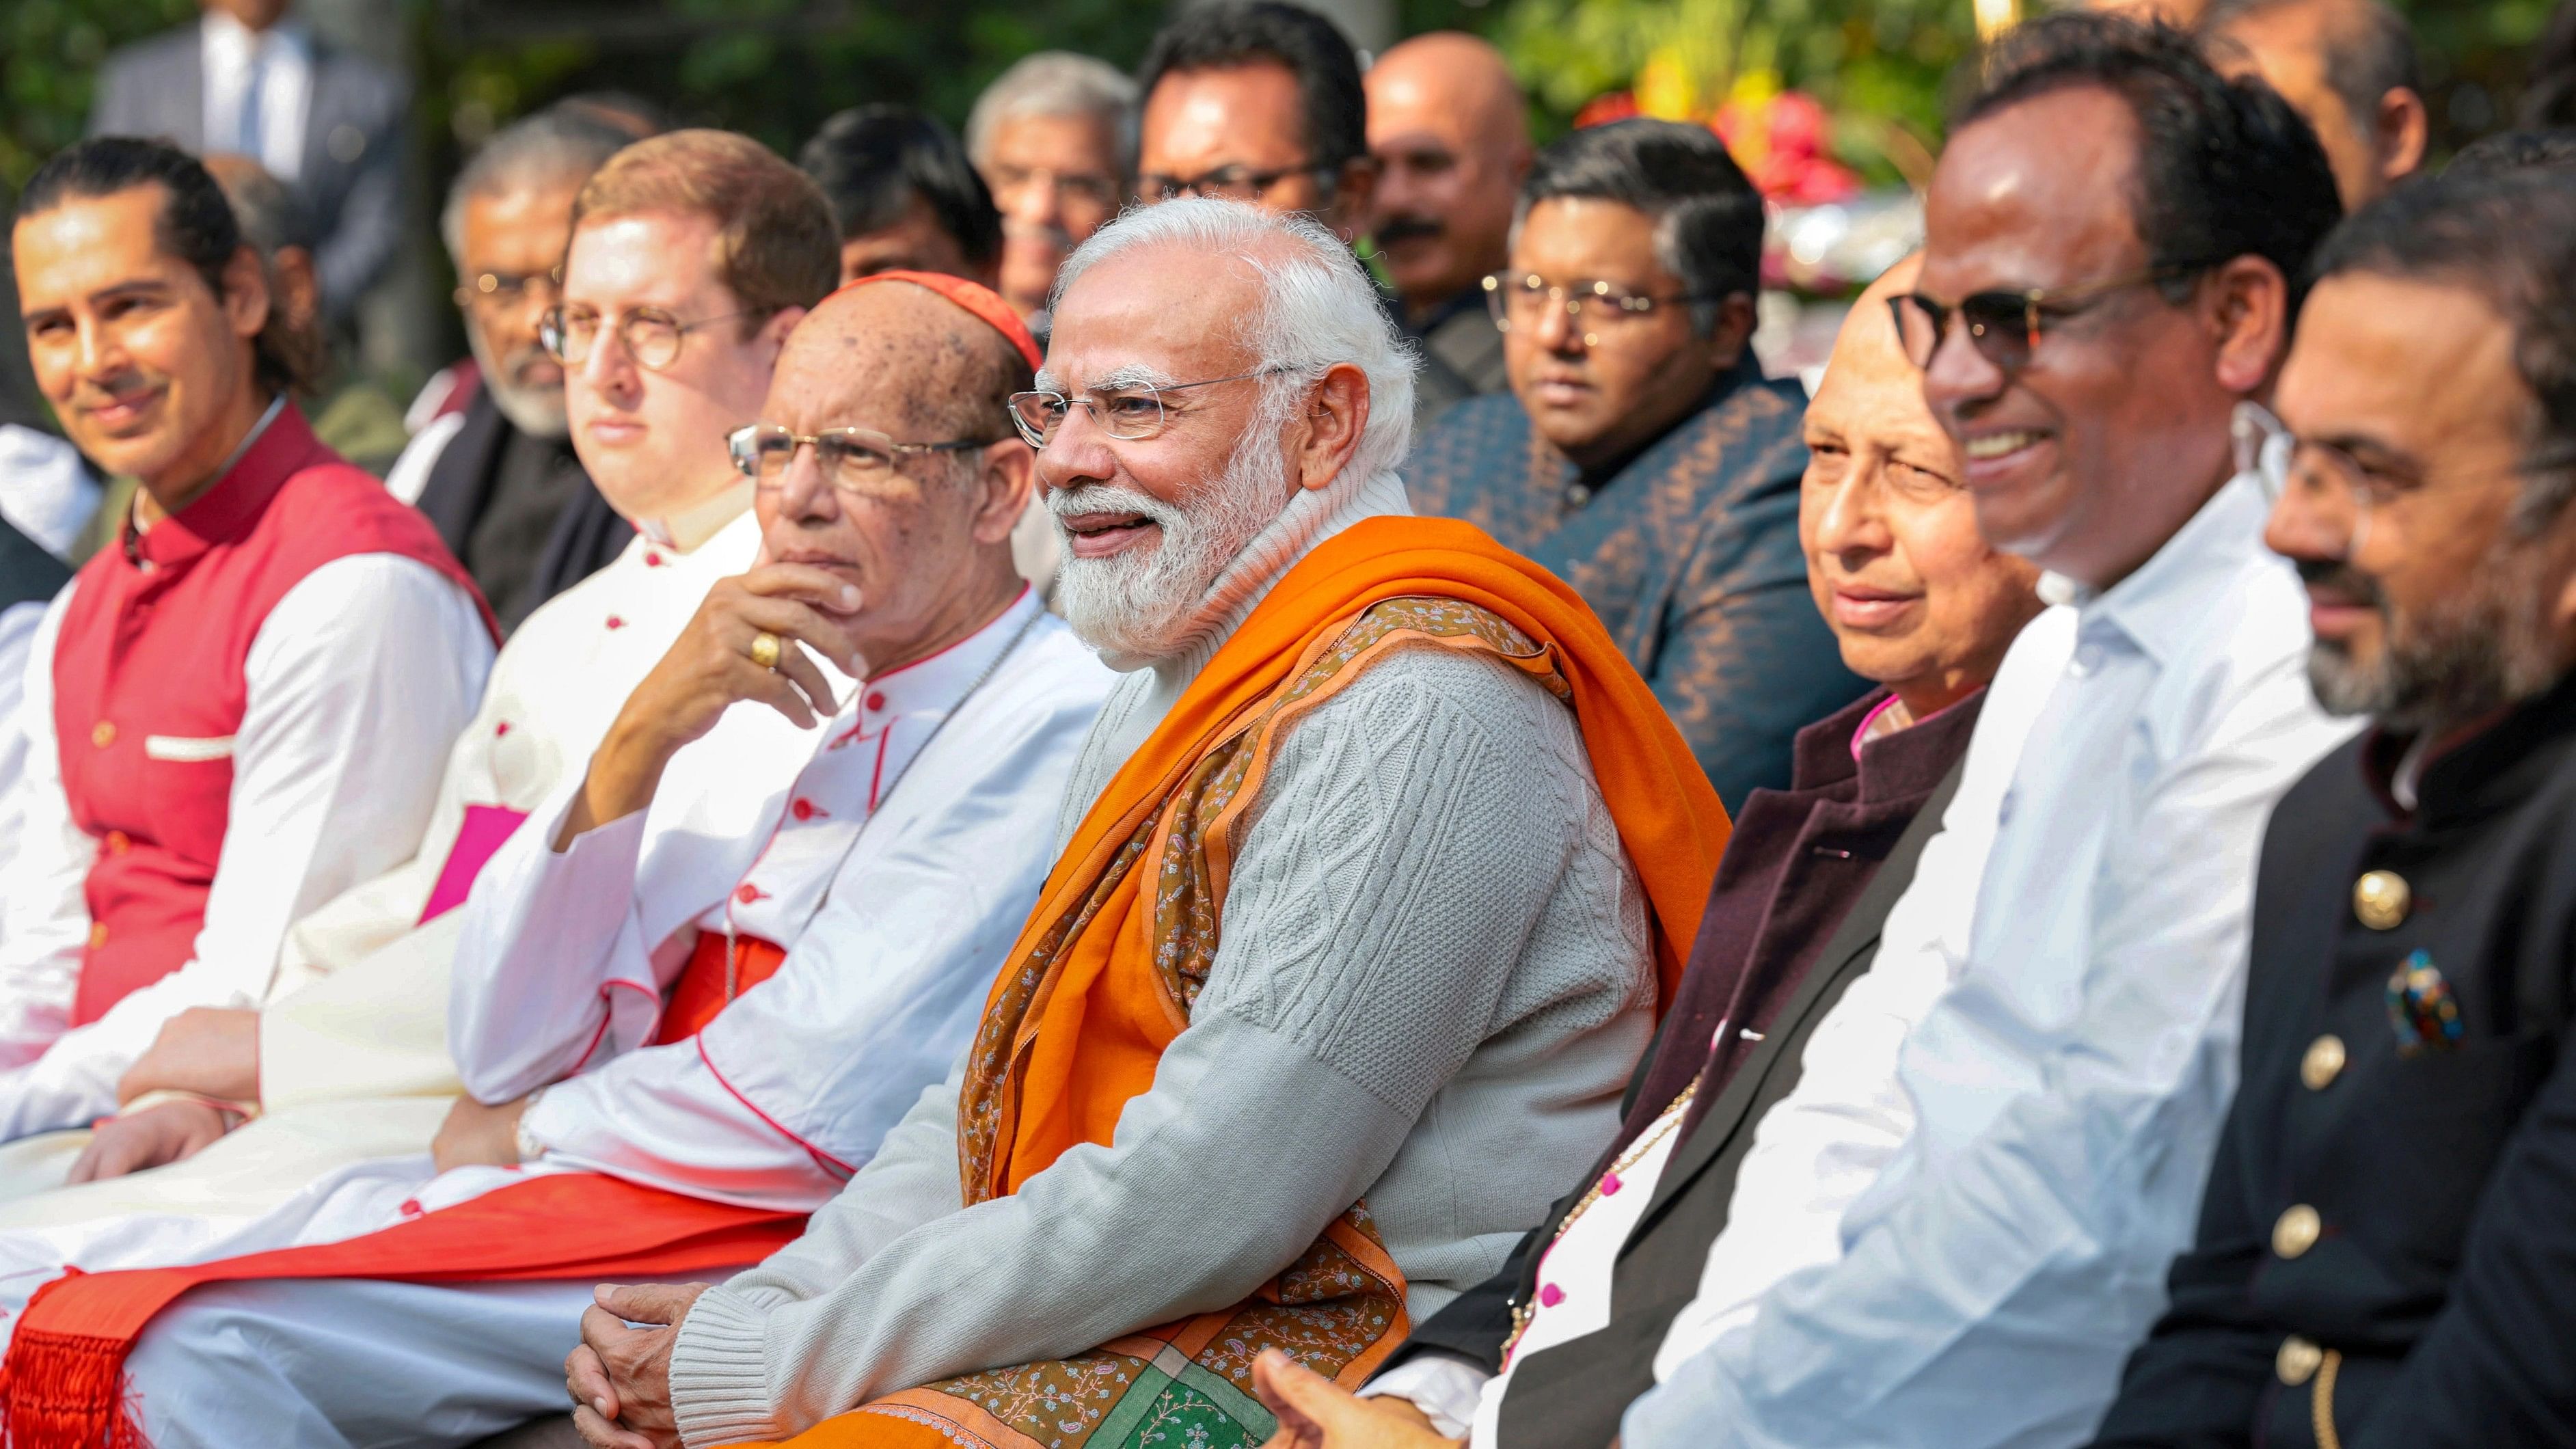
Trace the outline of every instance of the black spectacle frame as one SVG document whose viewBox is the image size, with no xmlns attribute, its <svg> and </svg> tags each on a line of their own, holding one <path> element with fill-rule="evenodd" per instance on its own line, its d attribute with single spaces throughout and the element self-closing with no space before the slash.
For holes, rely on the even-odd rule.
<svg viewBox="0 0 2576 1449">
<path fill-rule="evenodd" d="M 1888 301 L 1905 355 L 1919 369 L 1928 368 L 1950 330 L 1954 315 L 1965 325 L 1972 346 L 1990 363 L 2009 374 L 2027 367 L 2048 327 L 2082 314 L 2119 292 L 2164 285 L 2212 269 L 2214 262 L 2185 262 L 2161 266 L 2131 275 L 2062 287 L 1979 292 L 1950 305 L 1917 291 L 1893 297 Z"/>
</svg>

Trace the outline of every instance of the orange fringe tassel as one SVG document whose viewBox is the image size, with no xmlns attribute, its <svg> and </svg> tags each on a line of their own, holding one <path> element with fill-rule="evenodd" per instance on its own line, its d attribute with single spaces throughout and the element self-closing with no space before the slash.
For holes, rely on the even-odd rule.
<svg viewBox="0 0 2576 1449">
<path fill-rule="evenodd" d="M 150 1449 L 123 1368 L 129 1342 L 99 1336 L 62 1334 L 34 1329 L 21 1331 L 10 1344 L 5 1369 L 0 1369 L 0 1445 L 8 1449 Z"/>
</svg>

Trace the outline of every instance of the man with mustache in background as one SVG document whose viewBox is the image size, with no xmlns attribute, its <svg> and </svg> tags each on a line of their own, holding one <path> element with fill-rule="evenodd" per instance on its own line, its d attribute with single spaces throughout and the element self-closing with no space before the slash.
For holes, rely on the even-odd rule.
<svg viewBox="0 0 2576 1449">
<path fill-rule="evenodd" d="M 1400 303 L 1399 322 L 1425 352 L 1448 366 L 1479 395 L 1508 387 L 1501 333 L 1485 310 L 1482 279 L 1506 266 L 1516 193 L 1532 162 L 1524 99 L 1503 55 L 1480 37 L 1439 31 L 1408 40 L 1389 49 L 1365 74 L 1369 150 L 1381 169 L 1372 201 L 1371 234 Z"/>
</svg>

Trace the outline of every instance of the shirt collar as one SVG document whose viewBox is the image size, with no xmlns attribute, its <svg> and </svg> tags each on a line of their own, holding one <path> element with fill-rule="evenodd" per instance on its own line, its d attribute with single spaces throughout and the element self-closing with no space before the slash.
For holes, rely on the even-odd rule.
<svg viewBox="0 0 2576 1449">
<path fill-rule="evenodd" d="M 1024 584 L 1019 594 L 996 618 L 971 635 L 934 654 L 864 679 L 853 692 L 849 712 L 857 716 L 851 730 L 862 737 L 872 735 L 896 718 L 924 711 L 944 714 L 961 704 L 965 695 L 1044 608 L 1033 589 Z"/>
<path fill-rule="evenodd" d="M 2576 734 L 2576 672 L 2569 673 L 2542 694 L 2435 740 L 2374 729 L 2363 741 L 2359 758 L 2366 780 L 2398 816 L 2416 815 L 2435 822 L 2469 817 L 2517 804 L 2536 795 L 2542 777 L 2555 768 L 2561 752 L 2548 747 Z"/>
<path fill-rule="evenodd" d="M 309 49 L 309 35 L 301 19 L 290 16 L 262 31 L 254 32 L 229 15 L 209 8 L 201 17 L 202 42 L 209 52 L 223 60 L 245 65 L 255 51 L 264 47 L 282 48 L 299 53 Z"/>
<path fill-rule="evenodd" d="M 1693 425 L 1747 386 L 1762 382 L 1765 376 L 1760 362 L 1748 344 L 1734 365 L 1719 373 L 1696 401 L 1668 427 L 1630 452 L 1588 470 L 1558 454 L 1564 482 L 1581 481 L 1597 493 L 1654 450 Z M 1532 438 L 1537 438 L 1534 419 L 1530 423 Z"/>
<path fill-rule="evenodd" d="M 683 553 L 694 552 L 751 508 L 754 486 L 747 480 L 740 480 L 719 490 L 716 494 L 659 518 L 636 520 L 637 531 L 655 543 L 673 548 Z"/>
<path fill-rule="evenodd" d="M 1964 752 L 1985 694 L 1982 688 L 1909 726 L 1861 743 L 1856 758 L 1853 746 L 1858 734 L 1894 696 L 1882 685 L 1827 717 L 1798 731 L 1793 750 L 1792 791 L 1821 790 L 1859 775 L 1859 799 L 1865 802 L 1908 799 L 1928 793 Z"/>
<path fill-rule="evenodd" d="M 2225 591 L 2229 578 L 2264 550 L 2262 534 L 2267 508 L 2258 478 L 2249 473 L 2233 476 L 2141 566 L 2107 590 L 2095 590 L 2063 575 L 2047 573 L 2040 579 L 2039 596 L 2049 604 L 2073 603 L 2080 610 L 2079 632 L 2101 623 L 2118 629 L 2159 665 L 2172 661 L 2212 624 L 2209 600 Z"/>
<path fill-rule="evenodd" d="M 137 533 L 129 516 L 125 532 L 126 556 L 137 563 L 168 565 L 189 559 L 250 529 L 284 481 L 305 463 L 317 445 L 301 413 L 282 394 L 272 402 L 221 471 L 216 482 L 184 508 Z"/>
</svg>

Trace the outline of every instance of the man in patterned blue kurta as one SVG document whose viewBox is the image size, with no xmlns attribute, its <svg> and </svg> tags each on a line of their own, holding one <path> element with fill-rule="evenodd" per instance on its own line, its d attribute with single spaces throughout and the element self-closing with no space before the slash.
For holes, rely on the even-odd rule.
<svg viewBox="0 0 2576 1449">
<path fill-rule="evenodd" d="M 1787 785 L 1794 732 L 1854 698 L 1867 686 L 1848 671 L 1809 596 L 1796 532 L 1804 395 L 1794 382 L 1765 379 L 1749 347 L 1763 217 L 1760 200 L 1719 141 L 1704 128 L 1641 119 L 1577 132 L 1543 151 L 1522 191 L 1509 268 L 1487 286 L 1503 329 L 1512 390 L 1460 403 L 1421 439 L 1405 476 L 1416 509 L 1469 520 L 1560 575 L 1589 602 L 1676 720 L 1731 811 L 1756 787 Z"/>
</svg>

